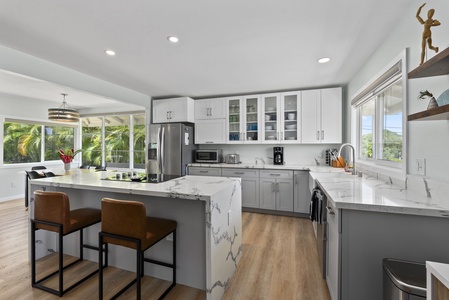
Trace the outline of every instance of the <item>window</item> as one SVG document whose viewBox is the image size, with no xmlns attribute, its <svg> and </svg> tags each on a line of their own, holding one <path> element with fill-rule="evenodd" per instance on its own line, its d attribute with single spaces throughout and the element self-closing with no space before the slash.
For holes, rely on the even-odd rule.
<svg viewBox="0 0 449 300">
<path fill-rule="evenodd" d="M 74 127 L 68 126 L 50 125 L 46 125 L 24 121 L 16 120 L 7 120 L 4 122 L 3 151 L 3 165 L 25 163 L 32 163 L 56 160 L 59 160 L 59 149 L 74 148 Z"/>
<path fill-rule="evenodd" d="M 370 85 L 354 98 L 351 102 L 355 109 L 356 115 L 356 127 L 357 150 L 359 162 L 369 164 L 399 169 L 404 169 L 405 159 L 404 155 L 405 151 L 404 117 L 405 105 L 405 100 L 404 77 L 402 73 L 402 64 L 403 58 L 395 63 L 383 74 L 373 81 Z"/>
<path fill-rule="evenodd" d="M 82 160 L 83 164 L 88 164 L 92 166 L 98 166 L 105 165 L 109 167 L 124 168 L 145 168 L 145 115 L 143 114 L 137 114 L 105 116 L 91 116 L 82 118 L 82 147 L 84 150 L 82 154 Z"/>
</svg>

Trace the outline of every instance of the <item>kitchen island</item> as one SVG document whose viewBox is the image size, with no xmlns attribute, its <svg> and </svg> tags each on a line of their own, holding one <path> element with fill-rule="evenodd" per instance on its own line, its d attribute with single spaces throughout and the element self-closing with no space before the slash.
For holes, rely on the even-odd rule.
<svg viewBox="0 0 449 300">
<path fill-rule="evenodd" d="M 113 172 L 104 173 L 82 170 L 73 170 L 62 176 L 30 180 L 30 218 L 34 212 L 33 192 L 37 189 L 51 191 L 63 191 L 70 197 L 71 209 L 82 207 L 92 207 L 101 208 L 101 199 L 107 197 L 116 199 L 141 201 L 145 204 L 148 216 L 172 219 L 178 221 L 177 240 L 177 282 L 189 286 L 206 291 L 207 299 L 220 299 L 240 260 L 242 249 L 241 195 L 241 180 L 237 178 L 228 178 L 193 176 L 187 176 L 156 184 L 150 183 L 101 180 L 101 178 L 113 176 Z M 110 245 L 111 251 L 109 265 L 132 271 L 135 267 L 130 249 Z M 37 258 L 42 257 L 56 249 L 55 233 L 42 231 L 38 231 L 35 238 L 40 241 L 37 245 Z M 171 242 L 168 237 L 146 253 L 153 258 L 171 262 Z M 145 264 L 145 274 L 170 281 L 171 271 L 161 267 Z M 98 224 L 85 230 L 84 239 L 89 244 L 97 245 L 100 225 Z M 64 239 L 65 254 L 76 255 L 76 246 L 77 236 L 75 234 Z M 97 253 L 85 250 L 85 258 L 94 261 L 98 261 Z"/>
</svg>

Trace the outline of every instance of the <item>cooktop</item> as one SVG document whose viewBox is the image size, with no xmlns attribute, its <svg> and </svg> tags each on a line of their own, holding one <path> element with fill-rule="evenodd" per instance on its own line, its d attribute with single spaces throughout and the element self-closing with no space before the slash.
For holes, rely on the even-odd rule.
<svg viewBox="0 0 449 300">
<path fill-rule="evenodd" d="M 150 173 L 145 176 L 146 175 L 132 175 L 130 176 L 126 173 L 118 173 L 114 176 L 109 177 L 102 179 L 104 180 L 117 181 L 125 182 L 129 182 L 134 181 L 132 182 L 153 183 L 159 183 L 164 182 L 181 177 L 183 176 L 181 175 L 163 174 L 156 174 Z"/>
</svg>

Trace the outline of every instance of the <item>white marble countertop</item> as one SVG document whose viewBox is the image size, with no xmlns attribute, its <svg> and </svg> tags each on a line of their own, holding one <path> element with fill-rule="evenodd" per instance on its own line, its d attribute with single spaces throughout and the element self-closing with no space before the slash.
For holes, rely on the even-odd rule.
<svg viewBox="0 0 449 300">
<path fill-rule="evenodd" d="M 287 164 L 285 165 L 263 164 L 247 163 L 234 164 L 218 163 L 191 163 L 187 166 L 196 167 L 205 167 L 228 168 L 253 169 L 268 169 L 273 170 L 271 169 L 284 170 L 302 170 L 318 172 L 342 172 L 345 171 L 341 168 L 336 168 L 328 166 L 306 165 Z"/>
<path fill-rule="evenodd" d="M 241 180 L 238 178 L 217 177 L 197 176 L 186 176 L 160 183 L 151 183 L 131 182 L 104 180 L 100 179 L 106 175 L 108 177 L 112 176 L 116 173 L 112 171 L 101 172 L 95 172 L 91 170 L 81 170 L 77 169 L 66 173 L 64 176 L 58 176 L 31 180 L 30 183 L 41 186 L 52 186 L 73 188 L 106 191 L 123 192 L 131 194 L 176 198 L 207 201 L 215 194 L 227 187 L 235 185 L 235 182 Z"/>
<path fill-rule="evenodd" d="M 439 194 L 435 192 L 431 197 L 427 197 L 411 189 L 404 189 L 394 185 L 389 182 L 382 181 L 372 177 L 365 176 L 361 177 L 350 175 L 346 173 L 335 174 L 331 175 L 317 172 L 311 172 L 310 176 L 318 182 L 330 201 L 334 204 L 336 208 L 394 213 L 434 216 L 441 217 L 449 217 L 449 202 L 444 197 L 444 193 Z"/>
</svg>

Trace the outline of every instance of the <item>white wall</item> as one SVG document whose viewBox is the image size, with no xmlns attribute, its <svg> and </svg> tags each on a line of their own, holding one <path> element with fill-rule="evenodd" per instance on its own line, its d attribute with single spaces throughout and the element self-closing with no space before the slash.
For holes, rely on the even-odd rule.
<svg viewBox="0 0 449 300">
<path fill-rule="evenodd" d="M 404 13 L 398 16 L 398 23 L 391 33 L 349 83 L 348 88 L 348 96 L 346 104 L 346 115 L 350 117 L 350 100 L 358 90 L 407 47 L 408 51 L 407 72 L 411 71 L 419 65 L 421 49 L 421 38 L 423 27 L 415 17 L 417 9 L 424 1 L 411 1 L 409 6 L 404 8 Z M 415 159 L 425 157 L 427 166 L 426 171 L 426 177 L 448 182 L 449 159 L 447 157 L 449 146 L 449 121 L 417 121 L 408 123 L 407 134 L 408 142 L 407 149 L 408 153 L 407 164 L 409 174 L 415 174 Z M 449 75 L 422 79 L 412 79 L 408 81 L 408 97 L 407 101 L 408 109 L 407 115 L 427 109 L 428 100 L 420 101 L 416 99 L 420 90 L 430 90 L 436 98 L 449 87 Z M 441 22 L 441 26 L 432 28 L 433 46 L 439 46 L 441 51 L 449 46 L 449 38 L 447 34 L 449 26 L 449 1 L 428 1 L 420 16 L 426 19 L 429 8 L 435 8 L 434 18 Z M 346 136 L 349 136 L 350 118 L 346 119 Z M 429 51 L 428 58 L 435 56 L 434 51 Z"/>
</svg>

